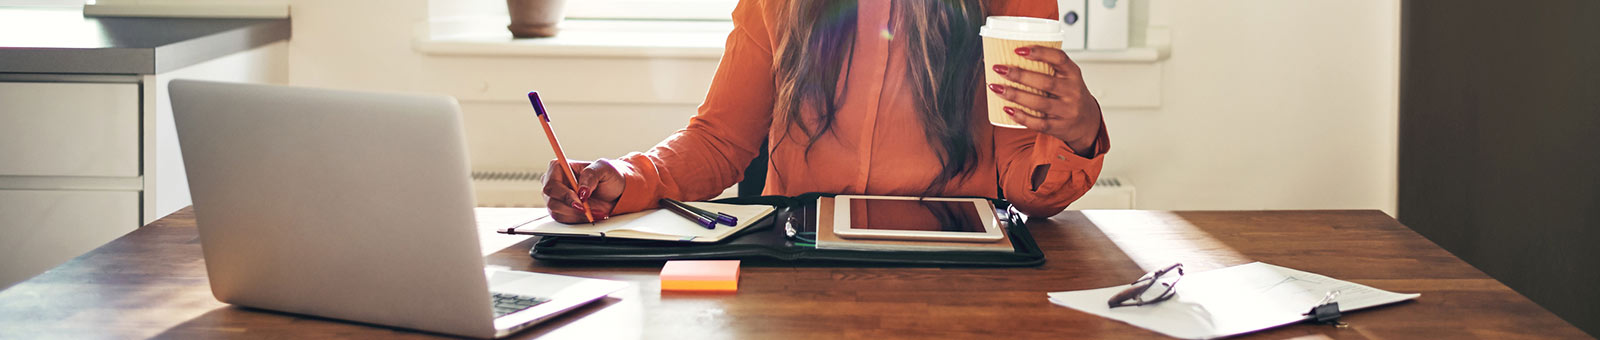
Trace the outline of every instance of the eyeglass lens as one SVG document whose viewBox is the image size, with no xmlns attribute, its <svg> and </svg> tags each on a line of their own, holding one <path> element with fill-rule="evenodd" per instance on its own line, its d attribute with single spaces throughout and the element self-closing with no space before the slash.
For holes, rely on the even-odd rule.
<svg viewBox="0 0 1600 340">
<path fill-rule="evenodd" d="M 1162 300 L 1171 296 L 1175 291 L 1174 287 L 1181 276 L 1178 272 L 1169 272 L 1156 278 L 1151 286 L 1138 296 L 1138 302 L 1150 303 Z"/>
</svg>

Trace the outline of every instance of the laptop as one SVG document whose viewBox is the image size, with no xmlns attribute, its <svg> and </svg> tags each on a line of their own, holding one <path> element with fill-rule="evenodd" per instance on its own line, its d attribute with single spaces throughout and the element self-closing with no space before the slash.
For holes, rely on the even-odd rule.
<svg viewBox="0 0 1600 340">
<path fill-rule="evenodd" d="M 174 122 L 191 192 L 203 254 L 213 294 L 221 303 L 476 338 L 499 338 L 602 298 L 628 285 L 624 282 L 525 272 L 486 270 L 474 214 L 474 202 L 461 115 L 455 99 L 443 96 L 389 94 L 246 84 L 175 80 L 169 84 Z"/>
</svg>

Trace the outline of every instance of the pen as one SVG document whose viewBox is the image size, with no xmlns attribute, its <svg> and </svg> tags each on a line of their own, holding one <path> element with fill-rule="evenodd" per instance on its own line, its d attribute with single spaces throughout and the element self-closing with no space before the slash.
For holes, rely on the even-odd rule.
<svg viewBox="0 0 1600 340">
<path fill-rule="evenodd" d="M 733 226 L 737 225 L 737 217 L 720 212 L 714 212 L 698 208 L 680 201 L 669 198 L 662 198 L 667 202 L 681 207 L 703 217 L 717 221 L 717 223 Z"/>
<path fill-rule="evenodd" d="M 669 199 L 664 198 L 658 201 L 663 208 L 671 211 L 681 216 L 694 222 L 698 225 L 710 229 L 714 229 L 717 223 L 716 221 L 712 220 L 688 210 L 680 206 L 671 203 Z"/>
<path fill-rule="evenodd" d="M 551 126 L 549 122 L 549 118 L 545 109 L 538 95 L 537 91 L 529 91 L 528 97 L 537 114 L 541 119 L 539 120 L 555 154 L 561 171 L 570 184 L 571 188 L 574 192 L 578 191 L 576 178 Z M 590 212 L 587 202 L 580 202 L 586 220 L 592 223 L 595 220 Z"/>
</svg>

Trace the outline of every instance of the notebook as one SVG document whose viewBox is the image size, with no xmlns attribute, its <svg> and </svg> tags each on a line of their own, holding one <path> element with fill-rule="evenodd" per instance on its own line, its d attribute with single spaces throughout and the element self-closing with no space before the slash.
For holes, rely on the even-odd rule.
<svg viewBox="0 0 1600 340">
<path fill-rule="evenodd" d="M 692 206 L 710 211 L 726 213 L 737 218 L 738 222 L 736 226 L 718 225 L 713 229 L 707 229 L 668 210 L 654 209 L 614 216 L 602 222 L 590 224 L 564 224 L 548 218 L 534 221 L 524 225 L 502 229 L 497 232 L 508 234 L 528 234 L 546 236 L 582 236 L 704 243 L 718 242 L 753 224 L 773 212 L 775 208 L 769 205 L 740 205 L 703 202 L 684 202 Z"/>
</svg>

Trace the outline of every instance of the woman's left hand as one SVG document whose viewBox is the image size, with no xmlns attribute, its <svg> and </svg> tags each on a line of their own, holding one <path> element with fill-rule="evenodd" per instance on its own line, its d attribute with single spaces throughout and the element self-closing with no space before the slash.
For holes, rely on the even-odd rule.
<svg viewBox="0 0 1600 340">
<path fill-rule="evenodd" d="M 1026 128 L 1053 136 L 1065 142 L 1081 155 L 1094 153 L 1090 149 L 1097 138 L 1102 119 L 1101 111 L 1097 101 L 1088 91 L 1082 77 L 1081 69 L 1060 49 L 1036 45 L 1019 48 L 1012 52 L 1024 58 L 1045 63 L 1053 67 L 1054 75 L 1025 70 L 1013 65 L 994 65 L 993 71 L 1007 79 L 1041 91 L 1044 94 L 1035 94 L 1011 86 L 990 83 L 987 88 L 1013 104 L 1032 109 L 1041 114 L 1036 116 L 1009 105 L 1003 109 L 1011 118 Z"/>
</svg>

